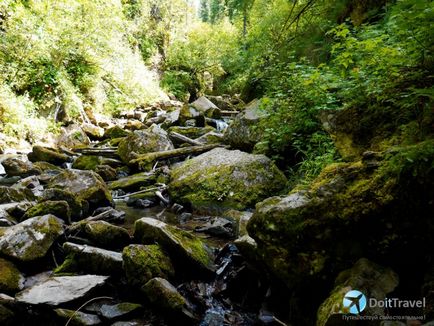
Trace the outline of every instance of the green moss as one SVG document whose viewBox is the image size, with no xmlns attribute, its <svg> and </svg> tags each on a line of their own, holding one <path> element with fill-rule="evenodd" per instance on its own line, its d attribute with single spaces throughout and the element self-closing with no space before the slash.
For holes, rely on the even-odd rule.
<svg viewBox="0 0 434 326">
<path fill-rule="evenodd" d="M 134 286 L 142 286 L 147 282 L 153 278 L 156 277 L 168 278 L 173 276 L 174 269 L 170 260 L 165 252 L 163 252 L 159 245 L 131 245 L 123 249 L 123 264 L 127 279 L 129 283 Z"/>
<path fill-rule="evenodd" d="M 15 266 L 15 265 L 8 261 L 4 259 L 0 258 L 0 292 L 13 293 L 19 291 L 22 287 L 24 280 L 24 278 L 20 272 Z"/>
<path fill-rule="evenodd" d="M 53 273 L 57 276 L 66 276 L 75 275 L 79 268 L 74 254 L 68 254 L 64 261 L 61 265 L 54 269 Z"/>
<path fill-rule="evenodd" d="M 26 219 L 37 216 L 42 216 L 47 214 L 51 214 L 67 222 L 70 222 L 71 216 L 71 210 L 67 202 L 62 200 L 63 201 L 46 201 L 39 203 L 32 207 L 24 214 L 23 219 Z"/>
<path fill-rule="evenodd" d="M 59 165 L 64 163 L 68 161 L 69 157 L 65 154 L 64 154 L 53 148 L 44 147 L 40 146 L 34 146 L 32 152 L 28 154 L 28 156 L 29 160 L 33 162 L 42 161 L 50 163 Z"/>
<path fill-rule="evenodd" d="M 72 167 L 75 169 L 84 170 L 95 170 L 97 166 L 101 164 L 101 158 L 97 156 L 90 155 L 88 156 L 84 155 L 80 155 L 74 162 Z"/>
<path fill-rule="evenodd" d="M 228 165 L 210 166 L 203 169 L 194 169 L 195 162 L 191 160 L 185 163 L 179 168 L 172 171 L 172 179 L 169 190 L 171 194 L 175 199 L 185 203 L 190 203 L 195 209 L 200 210 L 207 207 L 214 208 L 219 207 L 225 209 L 233 209 L 242 210 L 253 206 L 258 202 L 282 189 L 286 183 L 286 179 L 282 172 L 278 170 L 275 166 L 271 164 L 267 167 L 262 161 L 252 161 L 247 165 L 239 168 L 233 165 Z M 184 176 L 191 169 L 196 172 Z"/>
<path fill-rule="evenodd" d="M 167 228 L 173 237 L 181 244 L 183 248 L 187 249 L 190 255 L 194 260 L 198 261 L 205 266 L 209 266 L 213 264 L 212 256 L 211 256 L 210 252 L 204 243 L 197 237 L 187 232 L 170 225 L 167 225 Z"/>
<path fill-rule="evenodd" d="M 111 190 L 122 189 L 126 191 L 134 190 L 138 190 L 140 187 L 144 187 L 149 186 L 155 184 L 156 180 L 155 174 L 143 173 L 138 173 L 112 182 L 108 185 Z"/>
<path fill-rule="evenodd" d="M 182 296 L 170 283 L 163 279 L 159 278 L 153 278 L 142 288 L 145 293 L 150 301 L 155 305 L 162 310 L 169 311 L 180 311 L 186 302 Z"/>
</svg>

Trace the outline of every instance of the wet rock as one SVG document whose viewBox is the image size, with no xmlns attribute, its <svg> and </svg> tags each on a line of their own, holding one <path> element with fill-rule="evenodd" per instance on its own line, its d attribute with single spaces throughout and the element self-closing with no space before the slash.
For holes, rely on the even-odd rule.
<svg viewBox="0 0 434 326">
<path fill-rule="evenodd" d="M 18 158 L 11 157 L 3 160 L 2 163 L 3 166 L 7 175 L 10 176 L 17 176 L 26 177 L 32 175 L 37 175 L 41 173 L 41 170 L 39 169 L 30 162 L 26 161 L 24 161 Z"/>
<path fill-rule="evenodd" d="M 259 109 L 260 100 L 255 100 L 248 104 L 246 108 L 242 113 L 238 114 L 226 130 L 224 134 L 224 142 L 228 144 L 233 148 L 251 152 L 256 144 L 261 140 L 261 130 L 257 127 L 260 120 L 266 117 L 266 113 Z"/>
<path fill-rule="evenodd" d="M 215 130 L 213 127 L 208 127 L 210 126 L 204 127 L 185 127 L 176 126 L 169 128 L 170 133 L 171 132 L 175 132 L 190 138 L 195 139 Z"/>
<path fill-rule="evenodd" d="M 112 206 L 112 198 L 107 186 L 99 175 L 92 171 L 66 170 L 52 179 L 47 188 L 53 188 L 66 190 L 76 195 L 79 200 L 84 200 L 88 202 L 90 209 L 103 206 Z"/>
<path fill-rule="evenodd" d="M 182 125 L 192 127 L 205 127 L 205 117 L 203 113 L 194 108 L 195 107 L 185 105 L 181 108 L 179 121 L 181 126 Z"/>
<path fill-rule="evenodd" d="M 95 170 L 97 166 L 101 164 L 102 160 L 103 159 L 99 156 L 93 155 L 80 155 L 74 162 L 72 166 L 73 169 L 84 170 Z"/>
<path fill-rule="evenodd" d="M 61 129 L 61 134 L 56 142 L 59 147 L 63 146 L 63 147 L 72 149 L 73 148 L 85 147 L 90 144 L 90 139 L 83 130 L 78 124 L 73 124 Z"/>
<path fill-rule="evenodd" d="M 141 121 L 133 119 L 129 119 L 125 124 L 124 128 L 130 130 L 134 131 L 144 129 L 145 127 L 145 126 Z M 159 122 L 161 122 L 160 120 Z"/>
<path fill-rule="evenodd" d="M 80 245 L 68 242 L 65 242 L 63 246 L 64 251 L 70 255 L 66 258 L 73 261 L 69 261 L 64 265 L 59 267 L 56 271 L 57 273 L 70 272 L 69 268 L 73 266 L 84 272 L 97 274 L 100 275 L 113 275 L 117 276 L 122 274 L 122 254 L 114 251 L 107 250 L 85 245 Z"/>
<path fill-rule="evenodd" d="M 247 229 L 246 229 L 248 222 L 252 216 L 254 212 L 246 211 L 229 210 L 224 212 L 223 217 L 231 219 L 237 222 L 237 229 L 236 227 L 237 236 L 242 236 L 247 235 Z"/>
<path fill-rule="evenodd" d="M 259 261 L 257 253 L 257 245 L 254 239 L 249 236 L 246 234 L 239 238 L 234 241 L 235 246 L 237 247 L 239 251 L 246 259 L 247 260 L 251 262 L 255 262 Z"/>
<path fill-rule="evenodd" d="M 11 293 L 15 293 L 22 290 L 24 283 L 25 279 L 24 277 L 14 264 L 0 257 L 0 292 Z"/>
<path fill-rule="evenodd" d="M 80 198 L 71 192 L 67 190 L 57 189 L 56 187 L 51 189 L 47 189 L 43 192 L 42 199 L 44 201 L 66 201 L 71 209 L 71 219 L 74 221 L 78 220 L 87 214 L 89 207 L 89 203 L 86 201 Z"/>
<path fill-rule="evenodd" d="M 125 130 L 118 125 L 116 125 L 106 130 L 104 134 L 104 138 L 112 139 L 126 137 L 131 133 L 129 131 Z"/>
<path fill-rule="evenodd" d="M 103 138 L 104 134 L 104 129 L 102 128 L 89 123 L 83 123 L 82 122 L 81 127 L 88 137 L 93 140 L 99 140 Z"/>
<path fill-rule="evenodd" d="M 34 146 L 31 153 L 28 154 L 28 158 L 31 162 L 35 162 L 42 161 L 50 163 L 57 165 L 61 165 L 62 164 L 70 161 L 70 157 L 53 148 L 38 146 Z"/>
<path fill-rule="evenodd" d="M 150 302 L 157 307 L 162 310 L 168 312 L 177 313 L 181 312 L 186 302 L 185 298 L 177 291 L 175 287 L 166 280 L 161 278 L 153 278 L 143 286 L 142 290 L 147 296 Z"/>
<path fill-rule="evenodd" d="M 113 225 L 105 221 L 94 221 L 86 224 L 85 228 L 84 228 L 86 236 L 94 243 L 98 246 L 103 248 L 112 249 L 120 249 L 124 247 L 130 243 L 130 236 L 127 230 L 121 227 Z"/>
<path fill-rule="evenodd" d="M 105 304 L 101 306 L 100 312 L 102 316 L 106 319 L 111 320 L 115 320 L 127 318 L 130 318 L 142 311 L 143 309 L 142 305 L 134 303 L 124 302 L 119 304 L 109 305 Z"/>
<path fill-rule="evenodd" d="M 105 215 L 104 220 L 113 223 L 120 224 L 118 223 L 123 223 L 125 220 L 126 213 L 123 211 L 114 209 L 111 207 L 102 207 L 98 208 L 94 211 L 93 216 L 100 215 L 98 214 L 105 213 Z"/>
<path fill-rule="evenodd" d="M 189 105 L 191 106 L 200 112 L 207 117 L 212 118 L 218 118 L 221 116 L 221 112 L 219 108 L 207 98 L 203 96 L 202 96 L 192 103 Z"/>
<path fill-rule="evenodd" d="M 327 298 L 318 310 L 316 326 L 323 326 L 328 325 L 330 326 L 342 324 L 342 314 L 347 314 L 349 313 L 358 314 L 357 307 L 352 307 L 344 306 L 344 297 L 346 293 L 352 290 L 357 290 L 361 292 L 368 298 L 374 298 L 378 300 L 383 300 L 391 292 L 395 289 L 399 282 L 398 275 L 390 269 L 378 265 L 366 259 L 360 259 L 352 268 L 339 274 L 336 280 L 336 285 L 329 298 Z M 385 316 L 385 308 L 367 306 L 363 313 L 369 316 Z"/>
<path fill-rule="evenodd" d="M 43 215 L 45 216 L 34 217 L 4 230 L 2 235 L 0 238 L 0 252 L 4 255 L 24 262 L 31 261 L 44 257 L 53 243 L 59 236 L 63 234 L 63 221 L 52 215 Z"/>
<path fill-rule="evenodd" d="M 142 286 L 154 277 L 169 278 L 173 277 L 174 274 L 174 270 L 170 259 L 165 252 L 163 252 L 159 245 L 138 245 L 134 244 L 124 248 L 122 256 L 123 258 L 123 265 L 126 275 L 128 283 L 133 286 Z"/>
<path fill-rule="evenodd" d="M 39 176 L 31 176 L 20 180 L 13 185 L 12 186 L 13 189 L 16 189 L 20 191 L 23 191 L 29 200 L 32 200 L 36 198 L 40 198 L 42 195 L 43 191 L 43 187 L 40 181 L 39 180 Z"/>
<path fill-rule="evenodd" d="M 272 161 L 263 155 L 253 155 L 238 151 L 233 151 L 221 148 L 217 148 L 185 162 L 181 165 L 173 169 L 171 174 L 172 180 L 169 186 L 169 192 L 175 201 L 191 204 L 194 209 L 208 208 L 227 209 L 243 209 L 254 206 L 259 201 L 282 190 L 286 183 L 286 179 L 282 172 L 276 167 Z"/>
<path fill-rule="evenodd" d="M 209 249 L 200 239 L 187 232 L 152 218 L 142 218 L 135 222 L 134 238 L 138 241 L 144 244 L 151 244 L 156 241 L 168 252 L 172 259 L 186 269 L 190 268 L 194 271 L 201 273 L 205 276 L 212 274 L 215 269 L 213 262 L 213 257 Z"/>
<path fill-rule="evenodd" d="M 223 142 L 223 134 L 217 132 L 211 131 L 195 139 L 196 140 L 201 143 L 206 144 L 218 144 Z"/>
<path fill-rule="evenodd" d="M 134 159 L 136 155 L 152 152 L 158 152 L 173 149 L 174 147 L 167 134 L 164 130 L 155 125 L 146 130 L 136 131 L 127 137 L 122 140 L 119 144 L 118 153 L 124 163 L 129 163 L 130 160 Z"/>
<path fill-rule="evenodd" d="M 69 224 L 71 221 L 71 209 L 66 201 L 60 200 L 62 201 L 44 201 L 37 204 L 32 207 L 23 215 L 22 220 L 23 220 L 37 216 L 48 215 L 46 214 L 51 214 L 61 219 Z"/>
<path fill-rule="evenodd" d="M 36 168 L 41 170 L 42 172 L 42 173 L 54 175 L 57 174 L 61 171 L 62 171 L 62 168 L 50 163 L 41 161 L 37 161 L 39 162 L 34 162 L 33 165 Z"/>
<path fill-rule="evenodd" d="M 270 198 L 256 205 L 256 211 L 248 223 L 247 228 L 250 235 L 258 243 L 258 252 L 264 262 L 273 273 L 289 286 L 321 277 L 332 277 L 340 271 L 348 268 L 348 262 L 363 257 L 380 261 L 384 264 L 392 266 L 398 261 L 415 261 L 415 255 L 421 259 L 428 253 L 427 249 L 433 246 L 433 239 L 427 235 L 434 232 L 430 217 L 434 214 L 432 203 L 434 196 L 434 170 L 430 167 L 434 157 L 434 141 L 427 141 L 415 145 L 403 147 L 388 153 L 376 169 L 366 166 L 361 162 L 333 164 L 327 167 L 305 192 L 294 192 L 287 196 Z"/>
<path fill-rule="evenodd" d="M 16 297 L 17 301 L 29 304 L 45 304 L 55 306 L 71 302 L 75 300 L 85 298 L 93 290 L 99 286 L 103 286 L 108 278 L 107 276 L 89 275 L 81 275 L 79 276 L 68 276 L 52 277 L 45 281 L 38 283 L 27 289 L 17 294 Z"/>
<path fill-rule="evenodd" d="M 17 202 L 19 203 L 0 204 L 0 217 L 9 219 L 12 218 L 16 220 L 21 220 L 23 216 L 27 210 L 35 205 L 35 203 L 33 202 Z"/>
<path fill-rule="evenodd" d="M 107 182 L 109 181 L 113 181 L 117 179 L 117 172 L 115 169 L 108 165 L 98 165 L 95 170 L 96 173 L 101 176 L 102 179 Z"/>
<path fill-rule="evenodd" d="M 109 186 L 110 189 L 113 190 L 121 189 L 125 191 L 135 191 L 140 189 L 140 187 L 146 187 L 155 184 L 157 176 L 153 173 L 143 172 L 145 173 L 139 173 L 123 178 L 117 180 L 110 183 Z"/>
<path fill-rule="evenodd" d="M 4 186 L 0 186 L 0 204 L 10 203 L 17 202 L 25 201 L 25 200 L 29 199 L 28 193 L 24 192 L 23 190 L 19 190 L 17 189 Z"/>
<path fill-rule="evenodd" d="M 69 320 L 71 325 L 82 326 L 84 326 L 101 325 L 102 323 L 101 319 L 96 315 L 84 313 L 79 311 L 64 309 L 59 308 L 54 310 L 58 317 L 59 317 L 65 321 L 65 322 Z"/>
<path fill-rule="evenodd" d="M 229 219 L 218 217 L 214 217 L 208 223 L 201 227 L 196 227 L 194 231 L 205 233 L 214 236 L 224 238 L 234 238 L 236 234 L 237 227 L 235 221 Z"/>
</svg>

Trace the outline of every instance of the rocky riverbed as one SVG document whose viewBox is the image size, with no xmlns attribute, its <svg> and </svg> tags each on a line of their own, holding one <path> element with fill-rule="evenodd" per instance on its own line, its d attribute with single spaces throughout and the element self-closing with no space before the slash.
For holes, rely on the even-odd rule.
<svg viewBox="0 0 434 326">
<path fill-rule="evenodd" d="M 89 121 L 80 125 L 67 122 L 54 146 L 33 146 L 29 153 L 11 152 L 0 159 L 0 323 L 6 325 L 290 325 L 340 325 L 342 295 L 349 289 L 356 288 L 375 298 L 396 295 L 433 298 L 432 263 L 428 258 L 433 248 L 433 141 L 428 141 L 386 152 L 362 151 L 357 159 L 329 166 L 309 187 L 288 190 L 286 177 L 268 157 L 251 153 L 258 139 L 258 131 L 254 126 L 263 116 L 255 101 L 246 106 L 237 99 L 221 97 L 202 97 L 190 105 L 169 101 L 123 113 L 114 120 L 88 114 Z M 428 319 L 433 317 L 433 303 L 420 312 Z M 369 312 L 384 317 L 391 312 L 381 308 Z M 426 153 L 421 160 L 418 152 Z"/>
</svg>

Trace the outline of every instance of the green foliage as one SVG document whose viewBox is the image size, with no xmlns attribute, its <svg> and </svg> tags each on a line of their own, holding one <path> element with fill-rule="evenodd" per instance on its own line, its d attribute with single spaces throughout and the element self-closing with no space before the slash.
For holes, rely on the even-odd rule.
<svg viewBox="0 0 434 326">
<path fill-rule="evenodd" d="M 73 118 L 83 114 L 83 107 L 87 105 L 100 112 L 111 113 L 123 107 L 132 107 L 161 97 L 162 93 L 156 80 L 156 76 L 144 64 L 142 56 L 150 56 L 150 48 L 143 39 L 139 40 L 145 51 L 141 52 L 127 41 L 135 42 L 134 30 L 136 22 L 128 19 L 137 14 L 130 5 L 125 4 L 125 8 L 117 1 L 95 1 L 79 0 L 54 2 L 46 0 L 29 2 L 9 0 L 0 4 L 1 19 L 0 38 L 0 86 L 9 95 L 0 99 L 1 111 L 12 110 L 2 114 L 6 117 L 0 131 L 15 135 L 24 133 L 16 129 L 27 129 L 24 118 L 30 115 L 35 119 L 44 118 L 52 119 L 56 108 L 60 105 L 64 107 L 69 116 Z M 26 115 L 15 114 L 14 110 L 7 102 L 8 100 L 24 103 Z M 124 14 L 125 10 L 130 13 L 127 18 Z"/>
</svg>

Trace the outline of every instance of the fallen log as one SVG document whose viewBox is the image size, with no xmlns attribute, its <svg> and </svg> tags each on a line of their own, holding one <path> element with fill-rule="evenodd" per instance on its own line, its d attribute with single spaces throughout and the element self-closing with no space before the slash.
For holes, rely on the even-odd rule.
<svg viewBox="0 0 434 326">
<path fill-rule="evenodd" d="M 231 117 L 235 116 L 240 113 L 240 111 L 236 111 L 222 110 L 221 112 L 221 116 L 227 117 Z"/>
<path fill-rule="evenodd" d="M 169 136 L 172 140 L 190 144 L 196 146 L 202 146 L 203 144 L 198 141 L 195 140 L 181 134 L 175 132 L 171 132 L 170 131 Z"/>
<path fill-rule="evenodd" d="M 83 155 L 100 156 L 111 158 L 119 159 L 120 158 L 117 153 L 117 149 L 115 148 L 79 148 L 81 149 L 76 149 L 74 150 L 75 152 Z"/>
<path fill-rule="evenodd" d="M 143 169 L 151 169 L 155 161 L 167 159 L 195 154 L 200 154 L 208 151 L 213 149 L 217 147 L 223 147 L 219 144 L 208 144 L 210 145 L 194 146 L 181 148 L 165 151 L 148 153 L 139 155 L 134 159 L 129 162 L 129 164 L 134 166 L 137 165 Z"/>
<path fill-rule="evenodd" d="M 79 231 L 88 223 L 94 221 L 99 221 L 101 220 L 110 221 L 114 219 L 119 219 L 119 215 L 118 215 L 116 210 L 112 208 L 109 209 L 97 215 L 88 217 L 84 219 L 77 222 L 73 223 L 69 226 L 67 228 L 65 233 L 70 234 Z"/>
</svg>

